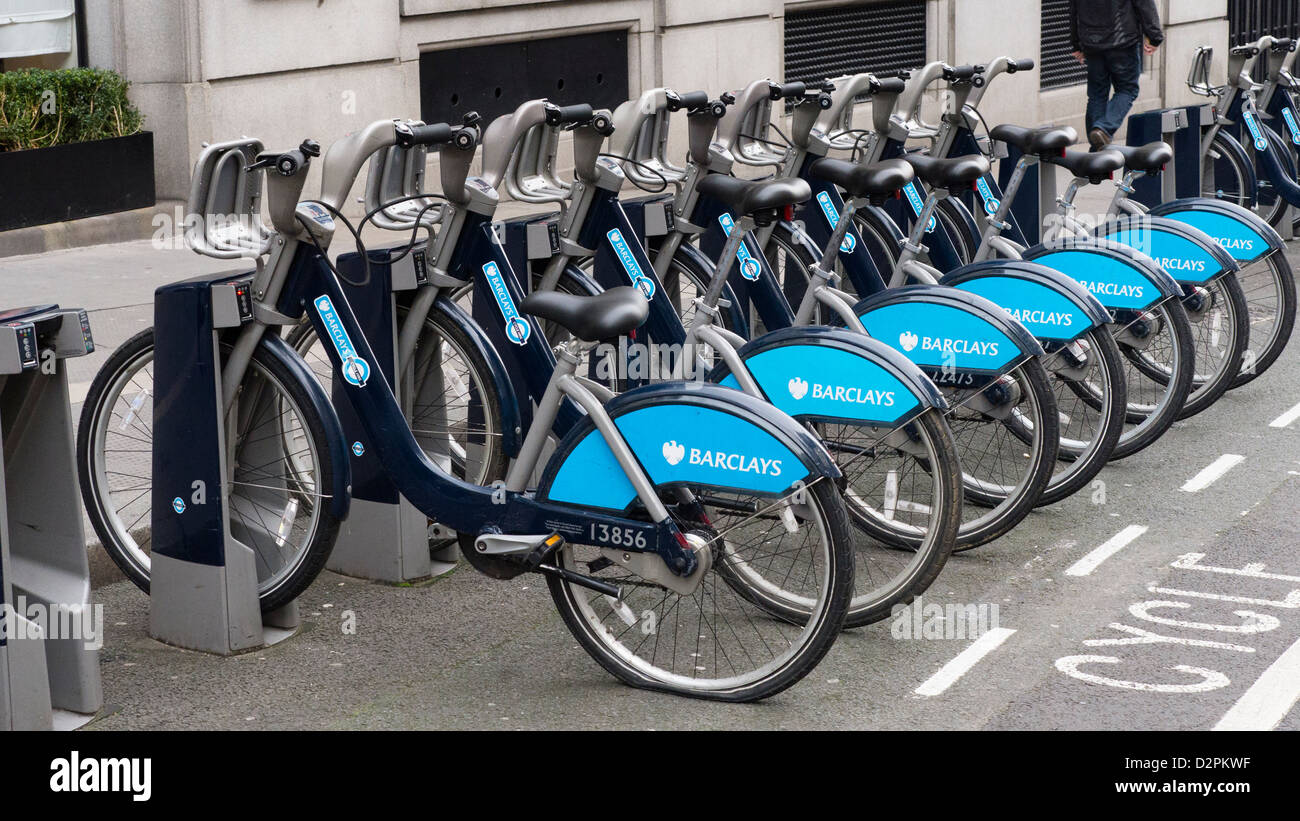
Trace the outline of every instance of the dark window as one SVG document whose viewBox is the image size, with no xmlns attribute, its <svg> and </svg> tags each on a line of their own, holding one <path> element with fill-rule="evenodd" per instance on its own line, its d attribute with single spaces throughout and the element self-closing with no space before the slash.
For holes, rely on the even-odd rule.
<svg viewBox="0 0 1300 821">
<path fill-rule="evenodd" d="M 1042 0 L 1040 89 L 1051 89 L 1079 84 L 1086 81 L 1086 69 L 1071 56 L 1073 49 L 1070 37 L 1069 0 Z"/>
<path fill-rule="evenodd" d="M 784 38 L 784 81 L 820 82 L 831 77 L 869 72 L 892 75 L 900 70 L 919 67 L 926 62 L 925 41 L 926 37 L 925 4 L 922 0 L 862 3 L 785 14 Z"/>
<path fill-rule="evenodd" d="M 1228 14 L 1231 45 L 1239 45 L 1256 41 L 1264 35 L 1300 37 L 1300 4 L 1293 0 L 1228 0 Z"/>
<path fill-rule="evenodd" d="M 514 110 L 521 102 L 544 97 L 561 105 L 589 103 L 596 107 L 614 108 L 628 98 L 628 73 L 627 32 L 616 31 L 426 52 L 420 55 L 421 118 L 427 122 L 458 122 L 466 112 L 477 111 L 488 121 Z"/>
</svg>

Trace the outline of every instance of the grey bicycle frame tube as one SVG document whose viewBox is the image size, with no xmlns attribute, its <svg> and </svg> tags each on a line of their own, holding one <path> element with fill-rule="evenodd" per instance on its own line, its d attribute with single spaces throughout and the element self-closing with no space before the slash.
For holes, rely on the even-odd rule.
<svg viewBox="0 0 1300 821">
<path fill-rule="evenodd" d="M 505 487 L 509 492 L 525 492 L 528 481 L 537 465 L 564 396 L 568 396 L 586 411 L 645 506 L 653 522 L 665 522 L 669 515 L 649 479 L 645 474 L 601 402 L 575 375 L 578 359 L 566 346 L 559 355 L 556 369 L 549 382 L 519 454 L 508 472 Z M 596 343 L 574 343 L 569 344 L 578 353 L 594 348 Z"/>
</svg>

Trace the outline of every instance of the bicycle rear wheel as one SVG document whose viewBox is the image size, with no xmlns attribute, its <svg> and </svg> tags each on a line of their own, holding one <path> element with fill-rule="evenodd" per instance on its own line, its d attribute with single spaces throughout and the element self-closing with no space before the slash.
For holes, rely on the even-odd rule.
<svg viewBox="0 0 1300 821">
<path fill-rule="evenodd" d="M 853 557 L 844 505 L 830 482 L 820 479 L 782 501 L 714 490 L 691 489 L 707 511 L 709 523 L 680 515 L 678 523 L 702 558 L 701 576 L 692 591 L 675 592 L 630 573 L 608 550 L 579 544 L 564 544 L 557 559 L 559 566 L 621 586 L 622 595 L 617 599 L 548 574 L 549 589 L 563 620 L 586 651 L 617 679 L 636 687 L 719 701 L 746 702 L 767 698 L 793 685 L 815 667 L 839 635 L 852 593 Z"/>
</svg>

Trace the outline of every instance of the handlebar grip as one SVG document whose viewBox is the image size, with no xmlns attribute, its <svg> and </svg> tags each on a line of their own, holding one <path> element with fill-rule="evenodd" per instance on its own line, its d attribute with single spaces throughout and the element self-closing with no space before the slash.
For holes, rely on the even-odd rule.
<svg viewBox="0 0 1300 821">
<path fill-rule="evenodd" d="M 896 77 L 889 78 L 877 79 L 872 85 L 872 93 L 884 93 L 901 94 L 906 88 L 906 83 L 902 78 Z"/>
<path fill-rule="evenodd" d="M 1289 51 L 1293 50 L 1294 38 L 1284 37 L 1276 38 L 1272 48 L 1275 51 Z"/>
<path fill-rule="evenodd" d="M 591 120 L 594 114 L 593 107 L 589 104 L 574 104 L 576 105 L 548 107 L 546 121 L 548 125 L 557 125 L 583 123 Z"/>
<path fill-rule="evenodd" d="M 949 80 L 963 80 L 970 79 L 976 75 L 982 67 L 973 65 L 964 65 L 960 66 L 948 67 L 944 72 L 944 79 Z"/>
<path fill-rule="evenodd" d="M 398 144 L 404 147 L 415 146 L 431 146 L 444 144 L 453 141 L 453 127 L 446 123 L 436 123 L 409 127 L 409 135 L 398 132 Z"/>
<path fill-rule="evenodd" d="M 676 111 L 683 108 L 690 110 L 696 109 L 706 106 L 709 101 L 709 95 L 707 91 L 700 90 L 679 95 L 675 106 L 670 103 L 669 111 Z"/>
<path fill-rule="evenodd" d="M 1027 71 L 1035 68 L 1035 60 L 1028 58 L 1024 59 L 1010 61 L 1007 68 L 1009 73 L 1014 73 L 1018 71 Z"/>
<path fill-rule="evenodd" d="M 788 99 L 794 97 L 802 97 L 807 91 L 807 83 L 796 81 L 786 83 L 774 84 L 771 93 L 771 100 L 784 99 Z"/>
</svg>

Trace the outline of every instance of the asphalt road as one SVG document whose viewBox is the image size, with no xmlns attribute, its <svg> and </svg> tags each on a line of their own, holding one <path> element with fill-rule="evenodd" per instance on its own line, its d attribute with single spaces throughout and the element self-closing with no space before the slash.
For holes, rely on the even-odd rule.
<svg viewBox="0 0 1300 821">
<path fill-rule="evenodd" d="M 1300 346 L 1292 345 L 1268 374 L 1172 429 L 1156 446 L 1101 473 L 1104 491 L 1078 495 L 1032 516 L 999 542 L 953 558 L 924 601 L 983 607 L 989 630 L 980 638 L 896 638 L 888 622 L 845 633 L 821 665 L 799 685 L 759 705 L 719 705 L 636 691 L 616 683 L 582 651 L 561 623 L 540 577 L 497 582 L 464 567 L 430 583 L 407 587 L 380 585 L 324 573 L 301 600 L 303 627 L 298 636 L 261 651 L 225 659 L 167 647 L 147 637 L 148 600 L 128 582 L 105 583 L 95 594 L 104 607 L 107 635 L 101 658 L 107 708 L 92 728 L 478 728 L 1177 729 L 1271 726 L 1300 730 L 1300 710 L 1290 709 L 1300 688 L 1300 555 L 1296 521 L 1300 505 L 1300 420 L 1269 426 L 1300 401 Z M 35 286 L 30 275 L 102 258 L 104 279 L 98 291 L 68 283 L 39 289 L 43 299 L 71 304 L 106 303 L 92 321 L 103 351 L 149 323 L 148 296 L 163 270 L 140 272 L 130 253 L 109 247 L 0 262 L 0 301 L 18 305 Z M 1214 463 L 1233 466 L 1207 486 L 1192 493 L 1184 485 Z M 84 361 L 72 373 L 74 384 L 89 380 L 95 365 Z M 192 272 L 223 266 L 187 256 Z M 355 617 L 355 634 L 341 630 L 347 616 Z"/>
</svg>

